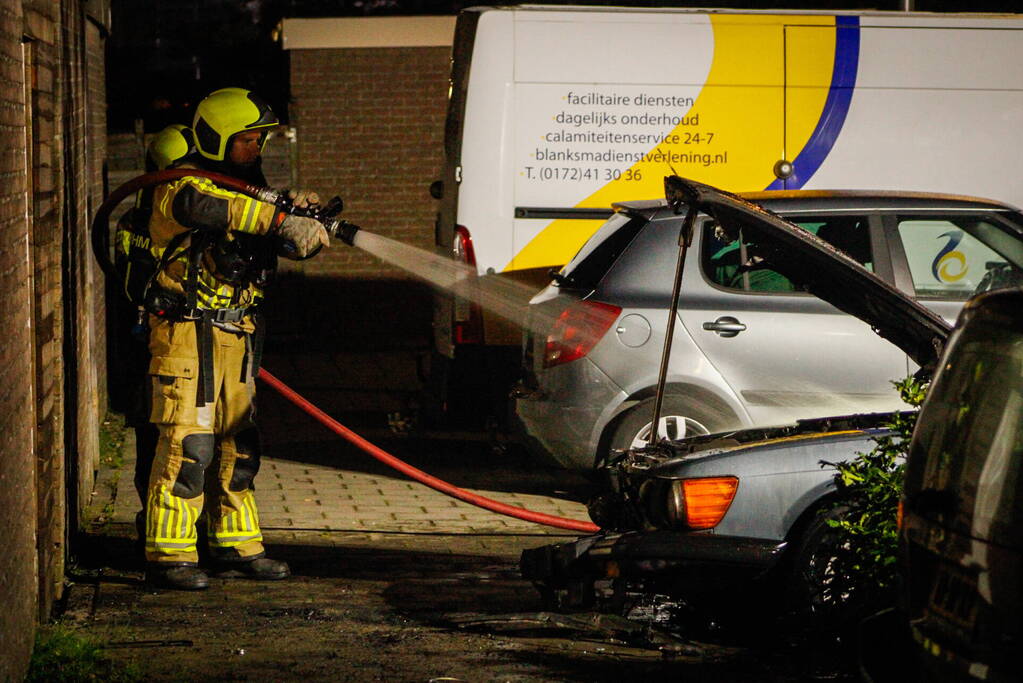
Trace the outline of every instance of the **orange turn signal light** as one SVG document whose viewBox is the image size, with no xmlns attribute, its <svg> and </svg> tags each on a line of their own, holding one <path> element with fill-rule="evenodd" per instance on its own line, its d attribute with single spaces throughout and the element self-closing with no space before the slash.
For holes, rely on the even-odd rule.
<svg viewBox="0 0 1023 683">
<path fill-rule="evenodd" d="M 904 502 L 902 498 L 898 501 L 897 510 L 897 514 L 896 519 L 897 529 L 901 531 L 903 529 L 904 515 Z"/>
<path fill-rule="evenodd" d="M 733 476 L 687 479 L 681 482 L 683 490 L 686 525 L 692 529 L 709 529 L 718 525 L 728 510 L 737 490 L 739 479 Z"/>
</svg>

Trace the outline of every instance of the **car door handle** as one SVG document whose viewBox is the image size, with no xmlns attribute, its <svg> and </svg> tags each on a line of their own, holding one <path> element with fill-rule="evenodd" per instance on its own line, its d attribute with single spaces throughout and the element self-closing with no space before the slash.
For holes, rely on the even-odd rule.
<svg viewBox="0 0 1023 683">
<path fill-rule="evenodd" d="M 747 329 L 746 325 L 740 322 L 736 318 L 729 316 L 723 316 L 712 322 L 704 322 L 702 326 L 704 330 L 716 332 L 720 337 L 732 337 L 736 336 L 741 332 Z"/>
</svg>

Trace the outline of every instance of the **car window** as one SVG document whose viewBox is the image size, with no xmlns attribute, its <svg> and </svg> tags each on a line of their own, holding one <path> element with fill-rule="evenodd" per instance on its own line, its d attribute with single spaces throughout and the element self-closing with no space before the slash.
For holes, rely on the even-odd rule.
<svg viewBox="0 0 1023 683">
<path fill-rule="evenodd" d="M 1005 269 L 1008 265 L 1005 259 L 970 234 L 986 227 L 991 232 L 998 230 L 987 221 L 973 217 L 948 218 L 944 217 L 904 217 L 897 218 L 897 229 L 904 248 L 912 280 L 918 297 L 965 300 L 978 290 L 989 288 L 981 285 L 989 278 Z"/>
<path fill-rule="evenodd" d="M 1020 331 L 993 324 L 967 327 L 932 391 L 917 429 L 910 458 L 913 463 L 925 463 L 922 468 L 914 467 L 911 472 L 914 488 L 947 493 L 955 502 L 955 525 L 967 534 L 1007 542 L 1019 543 L 1023 518 L 1023 342 Z"/>
<path fill-rule="evenodd" d="M 582 247 L 576 255 L 560 272 L 565 277 L 561 281 L 562 286 L 591 289 L 599 282 L 638 233 L 648 222 L 645 218 L 632 216 L 625 213 L 616 213 L 604 223 Z"/>
<path fill-rule="evenodd" d="M 705 274 L 710 281 L 720 286 L 741 291 L 760 292 L 794 292 L 802 290 L 784 276 L 767 267 L 748 254 L 749 243 L 741 239 L 729 241 L 713 223 L 709 222 L 704 229 L 702 241 L 702 261 Z M 788 218 L 791 222 L 824 239 L 856 260 L 869 270 L 873 270 L 873 258 L 866 216 L 837 216 L 819 217 L 801 216 Z"/>
</svg>

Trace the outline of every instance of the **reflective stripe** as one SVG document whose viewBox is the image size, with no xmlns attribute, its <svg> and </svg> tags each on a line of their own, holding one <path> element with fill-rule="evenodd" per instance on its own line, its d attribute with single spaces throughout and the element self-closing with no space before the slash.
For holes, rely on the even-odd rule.
<svg viewBox="0 0 1023 683">
<path fill-rule="evenodd" d="M 118 230 L 116 235 L 115 248 L 119 254 L 127 255 L 132 245 L 132 233 L 127 230 Z"/>
<path fill-rule="evenodd" d="M 209 544 L 211 547 L 224 548 L 234 547 L 249 542 L 262 542 L 263 538 L 261 533 L 257 533 L 244 536 L 240 536 L 218 537 L 211 540 Z"/>
<path fill-rule="evenodd" d="M 250 510 L 252 522 L 252 528 L 256 530 L 260 530 L 260 524 L 258 512 L 255 503 L 254 496 L 250 493 L 246 496 L 245 503 L 246 507 Z"/>
<path fill-rule="evenodd" d="M 179 498 L 179 502 L 182 508 L 182 524 L 180 534 L 180 538 L 196 538 L 195 524 L 197 517 L 191 505 Z"/>
<path fill-rule="evenodd" d="M 160 490 L 161 505 L 158 506 L 156 511 L 158 516 L 159 524 L 156 536 L 168 537 L 171 533 L 170 520 L 170 516 L 167 507 L 166 502 L 168 498 L 168 494 L 165 488 L 161 487 Z"/>
<path fill-rule="evenodd" d="M 236 521 L 236 513 L 233 511 L 222 517 L 222 525 L 221 523 L 222 536 L 227 537 L 233 534 L 236 534 L 240 531 L 237 526 Z"/>
<path fill-rule="evenodd" d="M 162 215 L 169 216 L 168 205 L 173 194 L 176 194 L 176 184 L 172 184 L 161 196 L 161 198 L 157 208 Z"/>
<path fill-rule="evenodd" d="M 257 510 L 252 492 L 248 491 L 242 497 L 240 510 L 231 510 L 222 516 L 217 525 L 217 532 L 210 541 L 210 546 L 221 547 L 232 547 L 249 541 L 262 541 L 262 535 L 260 530 Z"/>
<path fill-rule="evenodd" d="M 190 551 L 195 549 L 195 543 L 171 538 L 158 538 L 152 539 L 152 543 L 147 543 L 147 547 L 162 550 L 166 549 Z"/>
<path fill-rule="evenodd" d="M 186 176 L 171 184 L 169 194 L 176 194 L 184 184 L 191 185 L 203 192 L 218 197 L 230 199 L 239 195 L 239 193 L 222 188 L 216 185 L 208 178 L 197 176 Z"/>
<path fill-rule="evenodd" d="M 147 502 L 146 550 L 151 552 L 172 553 L 189 553 L 195 551 L 197 536 L 195 525 L 199 513 L 184 499 L 172 495 L 165 486 L 161 486 L 155 491 L 151 492 Z"/>
<path fill-rule="evenodd" d="M 200 274 L 197 297 L 200 307 L 211 310 L 216 310 L 224 308 L 242 307 L 252 305 L 263 298 L 262 290 L 253 286 L 240 291 L 243 295 L 237 305 L 232 305 L 235 294 L 236 288 L 228 284 L 221 283 L 203 269 Z M 246 291 L 250 292 L 250 296 L 244 296 Z"/>
<path fill-rule="evenodd" d="M 171 514 L 171 525 L 172 531 L 171 536 L 178 539 L 185 538 L 183 531 L 187 515 L 184 502 L 180 498 L 174 497 L 170 497 L 170 501 L 173 506 L 173 510 Z"/>
<path fill-rule="evenodd" d="M 248 497 L 243 502 L 241 511 L 240 520 L 243 524 L 243 528 L 249 530 L 253 530 L 257 528 L 253 521 L 251 506 L 249 504 Z"/>
<path fill-rule="evenodd" d="M 240 227 L 237 229 L 243 232 L 251 232 L 254 226 L 257 209 L 257 203 L 255 199 L 246 196 L 243 212 L 243 218 Z"/>
</svg>

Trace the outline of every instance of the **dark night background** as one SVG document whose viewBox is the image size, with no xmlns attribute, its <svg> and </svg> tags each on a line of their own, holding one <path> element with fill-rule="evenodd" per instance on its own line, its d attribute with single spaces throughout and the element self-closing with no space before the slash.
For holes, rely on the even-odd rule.
<svg viewBox="0 0 1023 683">
<path fill-rule="evenodd" d="M 190 123 L 193 103 L 218 87 L 238 86 L 255 90 L 268 99 L 282 120 L 287 121 L 288 85 L 287 55 L 275 38 L 275 29 L 283 17 L 423 15 L 455 14 L 463 7 L 516 3 L 455 0 L 112 0 L 112 31 L 108 44 L 107 75 L 109 128 L 113 133 L 133 130 L 136 119 L 144 119 L 146 132 L 156 131 L 170 123 Z M 885 2 L 720 2 L 688 3 L 680 2 L 550 2 L 545 4 L 630 5 L 640 7 L 718 7 L 764 9 L 774 8 L 835 10 L 848 9 L 899 10 L 904 4 L 896 0 Z M 967 4 L 962 0 L 914 0 L 913 10 L 945 12 L 1022 11 L 1023 1 L 979 0 Z"/>
</svg>

